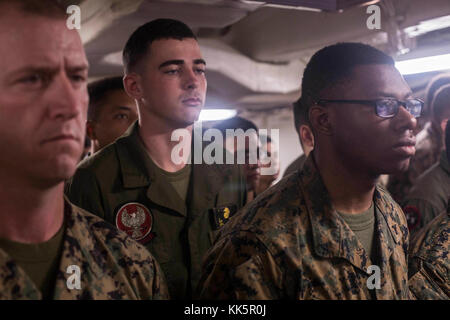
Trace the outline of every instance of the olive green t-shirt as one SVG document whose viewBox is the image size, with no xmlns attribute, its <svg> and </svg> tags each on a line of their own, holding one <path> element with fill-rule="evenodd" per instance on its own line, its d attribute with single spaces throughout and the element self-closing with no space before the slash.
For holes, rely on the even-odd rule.
<svg viewBox="0 0 450 320">
<path fill-rule="evenodd" d="M 170 172 L 166 171 L 161 168 L 155 163 L 146 149 L 142 139 L 139 139 L 139 143 L 141 147 L 147 154 L 149 159 L 149 163 L 153 172 L 163 180 L 169 182 L 183 201 L 186 202 L 187 195 L 189 184 L 191 171 L 192 169 L 191 164 L 186 164 L 184 168 L 176 172 Z"/>
<path fill-rule="evenodd" d="M 186 202 L 187 194 L 189 185 L 191 170 L 191 165 L 186 163 L 185 167 L 178 171 L 174 172 L 169 172 L 162 169 L 155 164 L 150 157 L 150 163 L 155 174 L 160 176 L 164 180 L 168 181 L 172 186 L 183 201 Z"/>
<path fill-rule="evenodd" d="M 374 238 L 375 220 L 375 207 L 373 202 L 369 209 L 361 213 L 357 214 L 347 214 L 338 212 L 353 232 L 354 232 L 366 251 L 366 252 L 374 263 L 375 258 L 373 242 Z"/>
<path fill-rule="evenodd" d="M 57 271 L 59 267 L 60 258 L 63 250 L 64 236 L 64 224 L 57 233 L 52 238 L 45 242 L 29 244 L 12 241 L 5 239 L 0 239 L 0 247 L 21 267 L 34 283 L 39 290 L 41 291 L 43 299 L 49 299 L 53 293 L 53 289 L 56 279 Z"/>
</svg>

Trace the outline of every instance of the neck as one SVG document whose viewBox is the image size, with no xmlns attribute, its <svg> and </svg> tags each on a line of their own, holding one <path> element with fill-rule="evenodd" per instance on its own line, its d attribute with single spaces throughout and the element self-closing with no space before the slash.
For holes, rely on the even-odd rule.
<svg viewBox="0 0 450 320">
<path fill-rule="evenodd" d="M 181 156 L 183 157 L 188 156 L 191 150 L 192 135 L 193 125 L 183 128 L 174 128 L 163 122 L 159 119 L 152 119 L 144 117 L 139 118 L 139 135 L 149 155 L 155 164 L 162 169 L 169 172 L 175 172 L 180 170 L 185 167 L 187 161 L 183 161 L 179 164 L 174 163 L 172 160 L 172 152 L 177 145 L 183 146 Z M 179 129 L 183 129 L 184 132 L 183 136 L 183 141 L 171 141 L 173 131 Z M 188 152 L 185 156 L 184 152 Z"/>
<path fill-rule="evenodd" d="M 376 183 L 378 177 L 370 177 L 367 173 L 361 172 L 358 168 L 345 166 L 343 161 L 335 154 L 321 152 L 317 149 L 310 154 L 313 156 L 317 166 L 331 199 L 332 204 L 337 211 L 350 214 L 358 214 L 370 208 L 373 200 L 373 195 Z"/>
<path fill-rule="evenodd" d="M 64 215 L 63 182 L 57 185 L 44 190 L 24 183 L 20 183 L 18 179 L 9 179 L 2 174 L 2 183 L 0 186 L 0 193 L 2 198 L 8 201 L 0 201 L 0 237 L 8 240 L 25 243 L 38 243 L 47 241 L 55 235 L 62 226 Z"/>
</svg>

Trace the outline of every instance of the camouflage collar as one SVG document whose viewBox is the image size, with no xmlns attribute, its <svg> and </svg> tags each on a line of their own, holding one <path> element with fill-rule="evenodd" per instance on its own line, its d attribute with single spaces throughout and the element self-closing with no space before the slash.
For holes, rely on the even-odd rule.
<svg viewBox="0 0 450 320">
<path fill-rule="evenodd" d="M 331 202 L 329 195 L 314 161 L 314 157 L 311 155 L 307 159 L 302 170 L 299 173 L 299 187 L 304 196 L 307 207 L 308 214 L 310 218 L 315 253 L 320 256 L 328 258 L 336 257 L 346 259 L 356 267 L 366 272 L 368 266 L 372 264 L 368 255 L 365 251 L 362 245 L 353 232 L 335 210 Z M 400 230 L 401 224 L 398 218 L 399 208 L 388 195 L 384 190 L 377 186 L 374 195 L 374 202 L 377 208 L 376 213 L 376 226 L 374 231 L 378 233 L 378 241 L 373 244 L 378 246 L 377 253 L 382 265 L 382 270 L 386 265 L 390 257 L 379 256 L 380 251 L 380 247 L 388 247 L 380 252 L 393 252 L 394 242 L 400 244 L 404 230 Z"/>
<path fill-rule="evenodd" d="M 93 238 L 91 230 L 88 229 L 90 225 L 88 216 L 82 216 L 78 208 L 71 204 L 64 195 L 65 202 L 64 205 L 64 219 L 65 229 L 63 249 L 59 263 L 59 269 L 57 273 L 53 297 L 57 297 L 63 292 L 69 292 L 70 298 L 74 298 L 80 291 L 74 290 L 70 295 L 70 290 L 67 290 L 66 279 L 68 266 L 76 266 L 90 273 L 82 276 L 82 281 L 88 281 L 92 284 L 103 277 L 106 271 L 106 260 L 100 248 L 97 248 L 92 245 L 98 242 Z M 2 284 L 2 292 L 0 292 L 0 299 L 42 299 L 42 294 L 23 269 L 18 266 L 16 262 L 11 259 L 8 254 L 0 248 L 0 279 L 8 279 L 9 276 L 12 280 Z M 21 281 L 21 289 L 18 291 L 17 281 Z M 92 216 L 93 220 L 99 220 L 99 218 Z"/>
<path fill-rule="evenodd" d="M 103 258 L 100 257 L 100 248 L 90 247 L 78 240 L 83 238 L 83 242 L 93 244 L 97 242 L 93 237 L 91 232 L 85 228 L 91 224 L 87 221 L 90 217 L 80 214 L 81 209 L 70 203 L 65 196 L 65 223 L 66 227 L 63 254 L 60 265 L 63 266 L 73 265 L 84 266 L 88 266 L 90 270 L 97 278 L 101 278 L 103 274 L 104 264 Z M 70 251 L 70 255 L 66 253 Z"/>
</svg>

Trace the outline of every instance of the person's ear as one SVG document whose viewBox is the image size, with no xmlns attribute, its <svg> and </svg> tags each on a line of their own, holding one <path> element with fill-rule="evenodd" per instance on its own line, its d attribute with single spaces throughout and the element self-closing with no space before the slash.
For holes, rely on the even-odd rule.
<svg viewBox="0 0 450 320">
<path fill-rule="evenodd" d="M 86 124 L 86 133 L 89 138 L 94 141 L 95 139 L 96 141 L 95 127 L 95 123 L 93 121 L 89 120 L 88 120 Z"/>
<path fill-rule="evenodd" d="M 142 78 L 139 74 L 132 72 L 130 73 L 125 75 L 123 79 L 124 88 L 127 94 L 132 98 L 136 100 L 140 100 L 141 99 L 143 94 L 142 85 Z"/>
<path fill-rule="evenodd" d="M 440 125 L 442 132 L 445 132 L 446 126 L 449 119 L 447 118 L 445 118 L 441 120 Z"/>
<path fill-rule="evenodd" d="M 300 134 L 300 138 L 302 142 L 302 144 L 311 148 L 315 147 L 314 146 L 314 137 L 313 133 L 311 129 L 308 125 L 301 125 L 299 129 Z"/>
<path fill-rule="evenodd" d="M 333 125 L 332 125 L 330 109 L 326 107 L 316 104 L 310 106 L 309 115 L 310 122 L 314 130 L 314 132 L 319 133 L 326 135 L 333 135 Z"/>
</svg>

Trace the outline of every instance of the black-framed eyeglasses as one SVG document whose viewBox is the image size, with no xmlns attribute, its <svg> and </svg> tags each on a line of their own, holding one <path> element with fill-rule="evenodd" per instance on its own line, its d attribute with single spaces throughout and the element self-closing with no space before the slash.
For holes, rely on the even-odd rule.
<svg viewBox="0 0 450 320">
<path fill-rule="evenodd" d="M 366 100 L 339 100 L 319 99 L 316 104 L 331 103 L 337 103 L 360 104 L 374 106 L 376 115 L 383 118 L 391 118 L 396 116 L 401 105 L 405 108 L 408 112 L 416 118 L 420 117 L 422 113 L 424 102 L 420 99 L 410 99 L 403 101 L 397 99 L 391 98 L 384 98 L 386 99 Z"/>
</svg>

